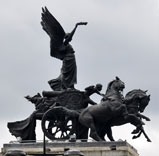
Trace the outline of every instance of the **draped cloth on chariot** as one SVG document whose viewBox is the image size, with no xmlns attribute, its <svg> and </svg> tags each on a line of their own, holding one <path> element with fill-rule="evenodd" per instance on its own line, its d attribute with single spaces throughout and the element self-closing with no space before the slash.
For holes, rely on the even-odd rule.
<svg viewBox="0 0 159 156">
<path fill-rule="evenodd" d="M 34 140 L 35 142 L 36 138 L 35 130 L 36 124 L 35 113 L 33 112 L 29 117 L 23 120 L 14 122 L 9 122 L 7 126 L 8 126 L 10 133 L 16 137 L 21 137 L 22 140 Z"/>
</svg>

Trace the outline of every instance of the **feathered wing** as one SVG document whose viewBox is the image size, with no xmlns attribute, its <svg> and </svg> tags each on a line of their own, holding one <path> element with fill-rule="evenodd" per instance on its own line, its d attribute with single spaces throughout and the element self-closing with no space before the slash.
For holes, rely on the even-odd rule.
<svg viewBox="0 0 159 156">
<path fill-rule="evenodd" d="M 50 42 L 50 55 L 53 57 L 59 58 L 60 60 L 62 54 L 58 52 L 59 47 L 62 46 L 64 37 L 65 36 L 65 32 L 61 25 L 60 24 L 55 18 L 49 11 L 46 7 L 44 8 L 42 8 L 42 12 L 41 16 L 42 14 L 41 21 L 42 19 L 41 23 L 43 30 L 47 32 L 46 33 L 50 36 L 51 41 Z"/>
</svg>

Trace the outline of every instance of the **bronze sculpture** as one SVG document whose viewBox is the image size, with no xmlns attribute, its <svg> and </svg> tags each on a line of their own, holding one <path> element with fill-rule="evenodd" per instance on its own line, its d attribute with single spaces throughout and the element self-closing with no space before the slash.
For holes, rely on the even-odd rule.
<svg viewBox="0 0 159 156">
<path fill-rule="evenodd" d="M 25 98 L 32 103 L 35 104 L 35 111 L 26 119 L 21 121 L 13 122 L 8 123 L 9 132 L 16 137 L 21 137 L 22 141 L 30 140 L 35 141 L 36 139 L 35 126 L 36 128 L 36 120 L 42 120 L 42 129 L 45 135 L 50 139 L 68 139 L 72 135 L 76 133 L 77 139 L 88 139 L 88 130 L 90 127 L 90 137 L 98 141 L 105 140 L 106 133 L 108 137 L 111 141 L 114 141 L 111 128 L 113 126 L 121 125 L 129 123 L 137 127 L 131 134 L 138 134 L 135 136 L 133 136 L 134 139 L 138 137 L 143 133 L 147 140 L 147 141 L 151 141 L 145 132 L 143 127 L 144 123 L 142 122 L 141 118 L 146 119 L 147 121 L 151 120 L 149 118 L 141 114 L 144 110 L 148 104 L 150 100 L 150 95 L 147 95 L 145 91 L 139 90 L 133 90 L 127 93 L 125 97 L 123 96 L 122 91 L 125 87 L 125 84 L 118 77 L 114 80 L 109 83 L 105 94 L 101 93 L 102 88 L 102 84 L 93 85 L 85 88 L 85 91 L 81 91 L 77 90 L 74 86 L 77 81 L 77 68 L 75 56 L 74 51 L 70 43 L 74 34 L 76 30 L 79 25 L 86 25 L 88 22 L 81 22 L 77 23 L 71 33 L 66 33 L 60 24 L 55 18 L 49 11 L 46 7 L 42 9 L 41 25 L 44 30 L 50 37 L 50 55 L 62 61 L 62 66 L 60 75 L 58 78 L 50 80 L 49 84 L 53 91 L 43 91 L 41 96 L 40 92 L 34 96 L 26 96 Z M 102 96 L 100 104 L 98 104 L 91 99 L 90 96 L 95 93 Z M 89 103 L 93 106 L 88 106 Z"/>
</svg>

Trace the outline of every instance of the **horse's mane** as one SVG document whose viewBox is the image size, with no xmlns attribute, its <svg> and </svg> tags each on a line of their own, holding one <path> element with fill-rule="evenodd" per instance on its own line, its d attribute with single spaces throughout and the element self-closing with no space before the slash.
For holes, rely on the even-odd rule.
<svg viewBox="0 0 159 156">
<path fill-rule="evenodd" d="M 127 98 L 131 99 L 134 98 L 134 95 L 146 96 L 146 92 L 140 89 L 135 89 L 131 91 L 130 91 L 126 94 L 125 99 Z"/>
<path fill-rule="evenodd" d="M 109 90 L 110 90 L 112 85 L 116 80 L 112 80 L 112 81 L 108 83 L 106 93 L 107 94 Z"/>
</svg>

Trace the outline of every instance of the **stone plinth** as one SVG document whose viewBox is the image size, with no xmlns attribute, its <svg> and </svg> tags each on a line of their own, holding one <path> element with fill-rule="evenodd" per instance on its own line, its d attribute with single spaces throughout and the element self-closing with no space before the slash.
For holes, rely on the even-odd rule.
<svg viewBox="0 0 159 156">
<path fill-rule="evenodd" d="M 86 156 L 139 156 L 136 149 L 134 148 L 129 144 L 125 141 L 120 141 L 116 142 L 52 142 L 46 143 L 46 153 L 50 154 L 53 153 L 64 153 L 64 148 L 69 148 L 73 150 L 73 149 L 80 150 Z M 43 143 L 11 143 L 9 144 L 4 144 L 2 149 L 2 153 L 4 156 L 6 152 L 10 150 L 21 150 L 27 153 L 27 154 L 32 153 L 43 153 Z"/>
</svg>

